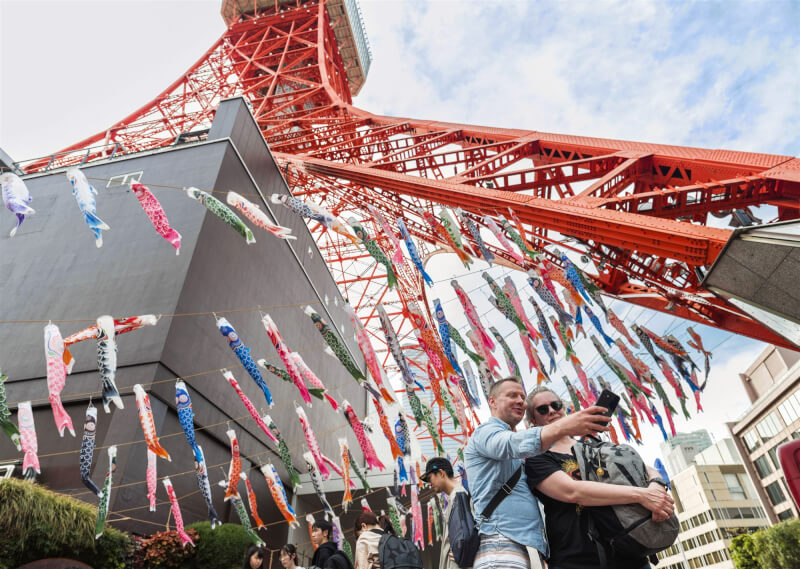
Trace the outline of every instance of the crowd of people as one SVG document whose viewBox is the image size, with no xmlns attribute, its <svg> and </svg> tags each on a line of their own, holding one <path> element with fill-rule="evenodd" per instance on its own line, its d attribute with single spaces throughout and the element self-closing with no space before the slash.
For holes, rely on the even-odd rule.
<svg viewBox="0 0 800 569">
<path fill-rule="evenodd" d="M 537 567 L 552 569 L 646 569 L 650 567 L 647 556 L 623 554 L 596 537 L 593 528 L 597 524 L 623 535 L 632 530 L 621 526 L 611 506 L 639 504 L 653 522 L 663 522 L 673 515 L 674 503 L 657 470 L 646 468 L 644 485 L 619 485 L 586 480 L 581 471 L 581 462 L 576 454 L 577 437 L 596 436 L 609 430 L 610 417 L 605 407 L 595 406 L 567 415 L 562 399 L 548 387 L 540 386 L 527 395 L 519 379 L 511 377 L 494 383 L 488 397 L 491 417 L 475 429 L 465 449 L 465 466 L 471 489 L 471 496 L 455 476 L 452 464 L 444 457 L 435 457 L 428 461 L 421 479 L 436 492 L 447 496 L 443 520 L 439 569 L 465 569 L 454 557 L 448 527 L 454 505 L 465 499 L 470 506 L 479 539 L 472 569 L 529 569 Z M 313 524 L 311 536 L 315 549 L 309 569 L 384 569 L 387 555 L 404 558 L 396 566 L 422 567 L 410 541 L 395 537 L 390 519 L 365 510 L 355 520 L 354 533 L 357 539 L 353 564 L 334 542 L 331 522 L 319 519 Z M 280 550 L 280 563 L 286 569 L 300 569 L 296 547 L 288 543 Z M 254 546 L 247 553 L 243 569 L 264 568 L 264 552 Z M 524 421 L 528 428 L 516 429 Z M 544 511 L 544 521 L 539 506 L 540 502 Z"/>
</svg>

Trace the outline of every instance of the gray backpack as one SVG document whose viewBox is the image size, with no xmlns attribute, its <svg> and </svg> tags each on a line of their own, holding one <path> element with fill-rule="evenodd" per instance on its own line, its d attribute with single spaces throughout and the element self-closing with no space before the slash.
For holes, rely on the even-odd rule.
<svg viewBox="0 0 800 569">
<path fill-rule="evenodd" d="M 675 515 L 662 522 L 654 522 L 650 511 L 638 504 L 611 505 L 622 529 L 609 527 L 595 516 L 589 516 L 589 528 L 590 538 L 597 544 L 602 566 L 607 568 L 606 556 L 629 558 L 650 557 L 652 563 L 657 553 L 671 546 L 677 538 L 679 530 L 679 522 Z M 591 437 L 586 437 L 580 442 L 576 443 L 574 450 L 583 480 L 628 486 L 647 487 L 649 478 L 644 462 L 635 449 L 627 445 L 617 445 Z"/>
</svg>

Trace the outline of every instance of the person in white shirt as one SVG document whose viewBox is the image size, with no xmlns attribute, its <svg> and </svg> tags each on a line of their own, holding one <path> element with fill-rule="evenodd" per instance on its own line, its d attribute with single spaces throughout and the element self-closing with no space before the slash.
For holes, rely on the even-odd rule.
<svg viewBox="0 0 800 569">
<path fill-rule="evenodd" d="M 425 471 L 420 478 L 430 484 L 434 491 L 446 493 L 448 497 L 447 506 L 443 514 L 440 561 L 438 567 L 442 569 L 460 569 L 453 559 L 448 534 L 448 523 L 457 492 L 467 493 L 458 480 L 454 478 L 454 473 L 452 465 L 445 457 L 434 457 L 427 462 Z"/>
</svg>

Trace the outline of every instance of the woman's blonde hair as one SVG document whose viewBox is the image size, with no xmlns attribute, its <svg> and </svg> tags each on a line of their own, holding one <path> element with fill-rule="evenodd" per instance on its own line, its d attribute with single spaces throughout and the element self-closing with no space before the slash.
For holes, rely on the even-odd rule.
<svg viewBox="0 0 800 569">
<path fill-rule="evenodd" d="M 535 396 L 541 393 L 548 392 L 560 399 L 560 395 L 556 393 L 553 389 L 544 385 L 539 385 L 529 392 L 526 398 L 526 410 L 525 419 L 528 427 L 535 426 L 533 400 Z"/>
</svg>

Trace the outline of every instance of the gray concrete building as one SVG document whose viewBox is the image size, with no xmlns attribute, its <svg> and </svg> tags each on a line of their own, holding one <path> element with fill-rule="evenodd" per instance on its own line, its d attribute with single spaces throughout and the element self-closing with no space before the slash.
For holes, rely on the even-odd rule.
<svg viewBox="0 0 800 569">
<path fill-rule="evenodd" d="M 0 242 L 0 368 L 8 377 L 6 391 L 12 412 L 19 402 L 32 400 L 42 472 L 38 482 L 96 505 L 97 499 L 80 483 L 79 452 L 86 408 L 90 401 L 99 408 L 93 479 L 101 485 L 107 466 L 107 447 L 117 445 L 118 455 L 108 519 L 117 528 L 147 534 L 164 529 L 170 512 L 164 487 L 159 486 L 157 512 L 149 512 L 145 479 L 146 449 L 131 386 L 141 383 L 149 393 L 157 432 L 172 461 L 158 460 L 158 476 L 172 479 L 186 524 L 207 518 L 205 503 L 197 490 L 192 453 L 175 413 L 175 378 L 184 378 L 193 402 L 196 436 L 206 455 L 216 510 L 225 521 L 239 522 L 216 483 L 226 475 L 231 454 L 226 429 L 237 431 L 245 469 L 256 491 L 260 516 L 271 526 L 261 534 L 275 550 L 290 536 L 297 542 L 307 541 L 304 514 L 322 510 L 314 493 L 292 496 L 302 526 L 293 537 L 271 498 L 258 466 L 273 461 L 285 483 L 289 482 L 275 447 L 251 418 L 220 370 L 230 369 L 258 409 L 270 413 L 290 448 L 295 467 L 304 473 L 304 435 L 293 406 L 301 400 L 296 387 L 264 372 L 276 405 L 268 410 L 263 394 L 247 374 L 215 325 L 214 314 L 227 317 L 255 357 L 281 364 L 262 325 L 261 313 L 272 315 L 289 347 L 300 353 L 338 401 L 349 400 L 360 418 L 367 412 L 366 394 L 338 361 L 323 352 L 324 341 L 302 307 L 310 305 L 337 328 L 352 357 L 364 368 L 338 289 L 301 217 L 268 201 L 269 194 L 289 191 L 243 99 L 222 101 L 210 131 L 194 142 L 92 162 L 82 169 L 97 190 L 98 215 L 110 226 L 98 250 L 61 170 L 25 177 L 37 213 L 27 218 L 13 240 L 6 236 L 15 219 L 4 209 Z M 42 328 L 52 320 L 65 336 L 91 325 L 104 313 L 119 317 L 144 314 L 162 315 L 157 325 L 119 336 L 117 380 L 125 408 L 102 411 L 95 340 L 82 341 L 71 349 L 77 363 L 61 396 L 78 436 L 58 436 L 48 398 Z M 239 234 L 183 191 L 188 185 L 212 192 L 223 201 L 231 189 L 255 203 L 279 224 L 292 228 L 296 241 L 280 240 L 253 226 L 257 243 L 248 245 Z M 338 437 L 347 437 L 356 460 L 363 466 L 360 449 L 343 414 L 317 399 L 306 411 L 325 455 L 339 456 Z M 128 187 L 112 183 L 138 176 L 152 191 L 183 238 L 180 255 L 157 233 Z M 14 466 L 17 477 L 22 456 L 4 435 L 0 439 L 0 465 Z M 385 490 L 369 496 L 374 508 L 383 508 Z M 358 506 L 341 518 L 344 529 L 351 529 Z M 341 492 L 328 495 L 333 505 L 341 501 Z M 355 505 L 364 492 L 354 492 Z"/>
<path fill-rule="evenodd" d="M 709 433 L 706 429 L 702 429 L 688 433 L 679 433 L 660 444 L 661 453 L 664 458 L 664 462 L 668 472 L 672 476 L 682 471 L 692 463 L 696 455 L 714 444 Z"/>
</svg>

